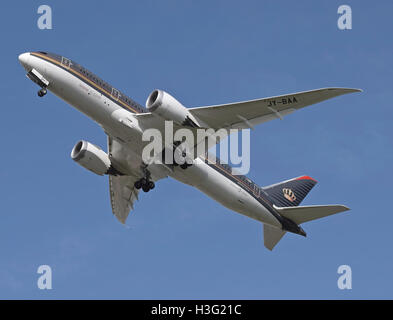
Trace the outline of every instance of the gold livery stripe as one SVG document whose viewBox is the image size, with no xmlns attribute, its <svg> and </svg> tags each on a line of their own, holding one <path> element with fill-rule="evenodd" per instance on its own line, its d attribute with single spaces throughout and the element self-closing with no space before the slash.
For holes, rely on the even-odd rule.
<svg viewBox="0 0 393 320">
<path fill-rule="evenodd" d="M 110 96 L 112 96 L 113 95 L 106 90 L 90 80 L 90 79 L 87 78 L 82 74 L 70 68 L 67 69 L 85 80 L 89 83 L 94 87 L 100 90 L 105 92 Z M 62 67 L 64 67 L 61 63 L 54 59 L 44 55 L 38 53 L 32 52 L 31 54 L 35 56 L 37 56 L 45 60 L 48 60 Z M 116 101 L 118 102 L 127 108 L 131 110 L 135 113 L 141 113 L 129 106 L 119 99 L 119 100 Z"/>
</svg>

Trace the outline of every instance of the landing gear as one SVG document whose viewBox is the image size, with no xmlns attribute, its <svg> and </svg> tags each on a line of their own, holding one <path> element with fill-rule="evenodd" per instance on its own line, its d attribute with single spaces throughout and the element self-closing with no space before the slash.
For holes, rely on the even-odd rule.
<svg viewBox="0 0 393 320">
<path fill-rule="evenodd" d="M 147 192 L 155 188 L 155 184 L 150 178 L 150 173 L 148 170 L 144 169 L 145 177 L 142 178 L 134 183 L 135 188 L 138 189 L 138 190 L 142 188 L 143 192 Z"/>
<path fill-rule="evenodd" d="M 42 88 L 37 92 L 39 93 L 37 93 L 39 97 L 42 97 L 46 95 L 47 93 L 47 92 L 46 88 Z"/>
<path fill-rule="evenodd" d="M 39 97 L 41 97 L 45 96 L 47 92 L 46 88 L 49 86 L 49 82 L 48 80 L 44 78 L 44 76 L 34 69 L 32 69 L 27 73 L 27 77 L 35 83 L 41 88 L 37 93 Z"/>
<path fill-rule="evenodd" d="M 134 187 L 139 190 L 140 188 L 141 190 L 142 185 L 142 181 L 141 180 L 143 179 L 139 180 L 134 183 Z"/>
<path fill-rule="evenodd" d="M 152 181 L 144 179 L 146 178 L 139 179 L 141 180 L 136 181 L 134 185 L 137 190 L 138 188 L 138 190 L 142 188 L 143 191 L 146 192 L 147 192 L 155 188 L 155 183 Z"/>
<path fill-rule="evenodd" d="M 153 181 L 148 181 L 148 182 L 142 185 L 142 190 L 145 192 L 147 192 L 153 189 L 154 189 L 155 185 Z"/>
<path fill-rule="evenodd" d="M 154 189 L 155 187 L 155 183 L 153 181 L 149 181 L 148 185 L 150 190 Z"/>
<path fill-rule="evenodd" d="M 186 147 L 178 149 L 178 148 L 181 144 L 181 141 L 176 141 L 172 144 L 174 144 L 173 157 L 173 165 L 176 166 L 180 166 L 180 168 L 184 170 L 191 166 L 192 166 L 193 162 L 189 163 L 187 161 L 191 160 L 189 159 L 191 158 L 187 157 L 187 152 Z M 177 163 L 176 158 L 179 153 L 180 159 L 184 160 L 184 163 Z"/>
<path fill-rule="evenodd" d="M 190 166 L 192 166 L 192 164 L 189 164 L 186 162 L 182 164 L 181 163 L 180 168 L 184 170 L 188 168 Z"/>
</svg>

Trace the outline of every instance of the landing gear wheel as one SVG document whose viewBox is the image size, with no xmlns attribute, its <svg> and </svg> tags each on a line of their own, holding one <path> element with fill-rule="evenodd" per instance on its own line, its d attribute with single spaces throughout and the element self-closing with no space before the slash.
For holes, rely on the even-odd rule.
<svg viewBox="0 0 393 320">
<path fill-rule="evenodd" d="M 135 182 L 134 186 L 138 189 L 143 188 L 141 189 L 145 192 L 151 191 L 150 190 L 154 189 L 155 185 L 153 181 L 150 180 L 151 176 L 150 172 L 146 169 L 147 166 L 143 167 L 142 168 L 144 176 L 144 177 L 139 180 L 136 182 Z"/>
<path fill-rule="evenodd" d="M 38 94 L 39 97 L 42 97 L 46 95 L 47 91 L 45 88 L 43 88 L 39 90 L 37 94 Z"/>
<path fill-rule="evenodd" d="M 155 188 L 155 184 L 154 182 L 149 180 L 145 178 L 141 178 L 141 179 L 137 181 L 134 183 L 134 187 L 139 190 L 139 189 L 143 188 L 141 189 L 145 192 L 147 192 Z"/>
<path fill-rule="evenodd" d="M 146 178 L 142 178 L 138 181 L 140 181 L 142 187 L 147 184 L 148 180 Z"/>
<path fill-rule="evenodd" d="M 134 187 L 139 190 L 140 188 L 141 190 L 142 184 L 140 180 L 139 180 L 134 183 Z"/>
<path fill-rule="evenodd" d="M 144 184 L 142 185 L 142 189 L 144 192 L 148 192 L 150 189 L 148 184 Z"/>
<path fill-rule="evenodd" d="M 185 170 L 186 169 L 191 166 L 193 165 L 191 164 L 190 164 L 186 162 L 185 163 L 180 165 L 181 168 Z"/>
</svg>

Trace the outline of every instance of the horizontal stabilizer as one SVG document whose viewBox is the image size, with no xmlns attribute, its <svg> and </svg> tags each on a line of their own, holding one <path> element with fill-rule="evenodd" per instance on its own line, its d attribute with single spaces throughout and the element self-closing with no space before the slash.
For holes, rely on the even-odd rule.
<svg viewBox="0 0 393 320">
<path fill-rule="evenodd" d="M 272 250 L 275 246 L 281 239 L 285 234 L 287 232 L 283 230 L 266 224 L 263 225 L 264 231 L 264 244 L 267 249 Z"/>
<path fill-rule="evenodd" d="M 279 213 L 281 215 L 291 220 L 297 224 L 300 224 L 309 221 L 321 218 L 338 213 L 349 210 L 349 208 L 343 205 L 318 205 L 314 206 L 309 206 L 287 207 L 279 207 L 273 206 Z"/>
</svg>

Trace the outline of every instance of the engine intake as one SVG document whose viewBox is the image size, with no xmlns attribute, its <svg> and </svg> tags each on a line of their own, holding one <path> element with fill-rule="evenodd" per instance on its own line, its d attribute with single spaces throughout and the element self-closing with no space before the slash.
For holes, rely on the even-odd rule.
<svg viewBox="0 0 393 320">
<path fill-rule="evenodd" d="M 71 158 L 77 163 L 83 167 L 94 173 L 99 175 L 103 175 L 111 172 L 111 162 L 107 153 L 97 146 L 93 144 L 86 141 L 81 140 L 74 146 L 71 152 Z"/>
<path fill-rule="evenodd" d="M 189 110 L 173 97 L 171 95 L 164 91 L 156 89 L 149 96 L 146 102 L 146 106 L 148 110 L 152 113 L 156 114 L 163 118 L 167 120 L 173 121 L 180 125 L 192 127 L 201 127 L 199 122 L 189 111 Z"/>
</svg>

